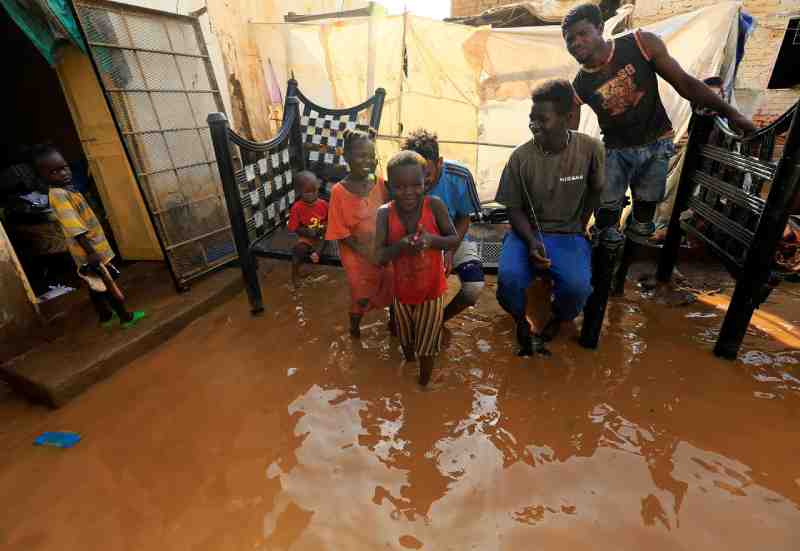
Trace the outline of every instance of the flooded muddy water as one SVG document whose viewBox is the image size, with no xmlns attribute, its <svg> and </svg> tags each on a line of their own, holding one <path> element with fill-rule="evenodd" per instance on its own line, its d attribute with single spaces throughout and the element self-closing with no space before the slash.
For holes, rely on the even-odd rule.
<svg viewBox="0 0 800 551">
<path fill-rule="evenodd" d="M 513 353 L 513 326 L 495 302 L 491 280 L 480 305 L 451 322 L 452 342 L 440 357 L 430 389 L 418 387 L 416 364 L 403 364 L 397 341 L 387 335 L 384 315 L 367 316 L 361 343 L 349 339 L 346 326 L 347 295 L 341 271 L 321 268 L 294 298 L 288 290 L 289 267 L 281 264 L 265 276 L 265 315 L 251 319 L 243 294 L 55 413 L 18 403 L 0 435 L 1 548 L 9 550 L 364 550 L 384 549 L 477 550 L 609 550 L 632 549 L 796 550 L 800 548 L 800 354 L 753 330 L 737 363 L 718 360 L 710 353 L 723 313 L 705 304 L 668 308 L 629 290 L 626 298 L 611 302 L 599 352 L 583 350 L 567 334 L 551 344 L 551 358 L 518 359 Z M 40 430 L 75 430 L 84 440 L 70 451 L 30 446 Z M 800 297 L 785 293 L 783 300 L 800 313 Z"/>
</svg>

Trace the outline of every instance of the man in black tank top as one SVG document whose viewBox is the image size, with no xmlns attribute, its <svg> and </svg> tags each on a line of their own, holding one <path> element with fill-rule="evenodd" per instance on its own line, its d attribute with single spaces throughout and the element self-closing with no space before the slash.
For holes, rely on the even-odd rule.
<svg viewBox="0 0 800 551">
<path fill-rule="evenodd" d="M 669 159 L 674 153 L 672 124 L 660 99 L 657 76 L 661 76 L 683 97 L 697 106 L 708 108 L 728 118 L 731 124 L 748 134 L 757 130 L 752 122 L 723 100 L 701 81 L 686 73 L 668 51 L 663 41 L 653 33 L 638 31 L 607 41 L 603 36 L 603 19 L 599 8 L 593 4 L 584 4 L 572 9 L 563 20 L 562 31 L 568 51 L 582 65 L 573 82 L 578 102 L 588 104 L 596 114 L 607 150 L 606 167 L 606 187 L 595 215 L 596 229 L 607 246 L 620 246 L 624 239 L 619 230 L 619 224 L 628 186 L 633 197 L 633 209 L 624 233 L 633 242 L 643 243 L 655 230 L 653 220 L 657 204 L 664 199 Z M 622 292 L 620 280 L 617 292 Z"/>
</svg>

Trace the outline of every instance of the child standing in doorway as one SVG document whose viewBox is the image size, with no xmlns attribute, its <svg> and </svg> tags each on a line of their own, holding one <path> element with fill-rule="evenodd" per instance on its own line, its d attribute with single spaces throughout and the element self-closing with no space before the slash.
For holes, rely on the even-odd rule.
<svg viewBox="0 0 800 551">
<path fill-rule="evenodd" d="M 121 323 L 123 328 L 130 328 L 146 315 L 143 311 L 128 312 L 124 303 L 124 297 L 112 279 L 120 272 L 111 264 L 114 254 L 95 214 L 81 193 L 72 186 L 72 174 L 68 165 L 59 151 L 52 146 L 44 145 L 35 147 L 32 156 L 33 165 L 39 176 L 49 187 L 49 203 L 59 222 L 66 240 L 67 247 L 77 266 L 79 276 L 88 283 L 90 297 L 99 317 L 100 324 L 109 327 L 117 318 Z"/>
<path fill-rule="evenodd" d="M 387 167 L 390 188 L 394 200 L 378 210 L 376 236 L 376 255 L 381 263 L 392 263 L 394 270 L 394 307 L 402 348 L 407 361 L 418 359 L 420 366 L 420 384 L 424 386 L 429 382 L 435 359 L 439 351 L 444 315 L 444 299 L 447 289 L 443 251 L 457 249 L 460 240 L 445 205 L 437 196 L 425 196 L 425 159 L 416 152 L 403 151 L 392 158 Z"/>
<path fill-rule="evenodd" d="M 321 252 L 325 244 L 324 239 L 328 216 L 328 203 L 319 197 L 320 181 L 314 173 L 309 171 L 301 171 L 295 178 L 297 187 L 300 197 L 291 207 L 288 225 L 288 230 L 298 234 L 298 241 L 293 248 L 292 275 L 292 287 L 297 288 L 300 266 L 302 262 L 309 260 L 315 264 L 319 262 Z"/>
<path fill-rule="evenodd" d="M 392 299 L 392 280 L 389 268 L 379 265 L 374 258 L 375 224 L 377 209 L 389 199 L 383 179 L 374 175 L 377 164 L 373 139 L 368 132 L 347 129 L 344 133 L 343 155 L 351 170 L 346 177 L 332 188 L 326 239 L 338 241 L 341 261 L 346 273 L 351 296 L 350 313 L 350 335 L 359 339 L 361 319 L 366 312 L 388 306 Z"/>
</svg>

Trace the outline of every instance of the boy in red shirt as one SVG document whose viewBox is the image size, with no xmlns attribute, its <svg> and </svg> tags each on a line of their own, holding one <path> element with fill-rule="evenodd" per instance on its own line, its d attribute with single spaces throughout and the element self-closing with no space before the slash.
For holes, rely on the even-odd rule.
<svg viewBox="0 0 800 551">
<path fill-rule="evenodd" d="M 325 244 L 324 238 L 328 216 L 328 203 L 319 197 L 320 180 L 311 171 L 303 171 L 296 175 L 296 183 L 300 198 L 291 206 L 288 228 L 290 232 L 298 233 L 298 241 L 293 248 L 292 275 L 292 286 L 296 288 L 301 264 L 309 258 L 314 264 L 319 262 L 321 251 Z"/>
<path fill-rule="evenodd" d="M 444 311 L 444 299 L 447 289 L 443 251 L 456 249 L 461 242 L 445 205 L 437 196 L 425 196 L 425 159 L 416 152 L 402 151 L 391 159 L 387 167 L 389 184 L 394 200 L 378 209 L 376 224 L 376 256 L 382 264 L 392 263 L 394 270 L 394 306 L 402 347 L 407 361 L 412 361 L 416 355 L 420 365 L 420 384 L 426 386 L 430 378 L 435 358 L 439 351 Z"/>
</svg>

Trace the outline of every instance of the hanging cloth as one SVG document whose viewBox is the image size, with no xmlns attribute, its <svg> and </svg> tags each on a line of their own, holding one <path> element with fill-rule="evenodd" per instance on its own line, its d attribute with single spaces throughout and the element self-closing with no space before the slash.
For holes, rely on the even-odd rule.
<svg viewBox="0 0 800 551">
<path fill-rule="evenodd" d="M 3 7 L 11 18 L 33 43 L 51 66 L 56 66 L 58 59 L 58 50 L 66 43 L 71 42 L 80 48 L 84 53 L 88 53 L 78 26 L 66 0 L 0 0 Z"/>
</svg>

